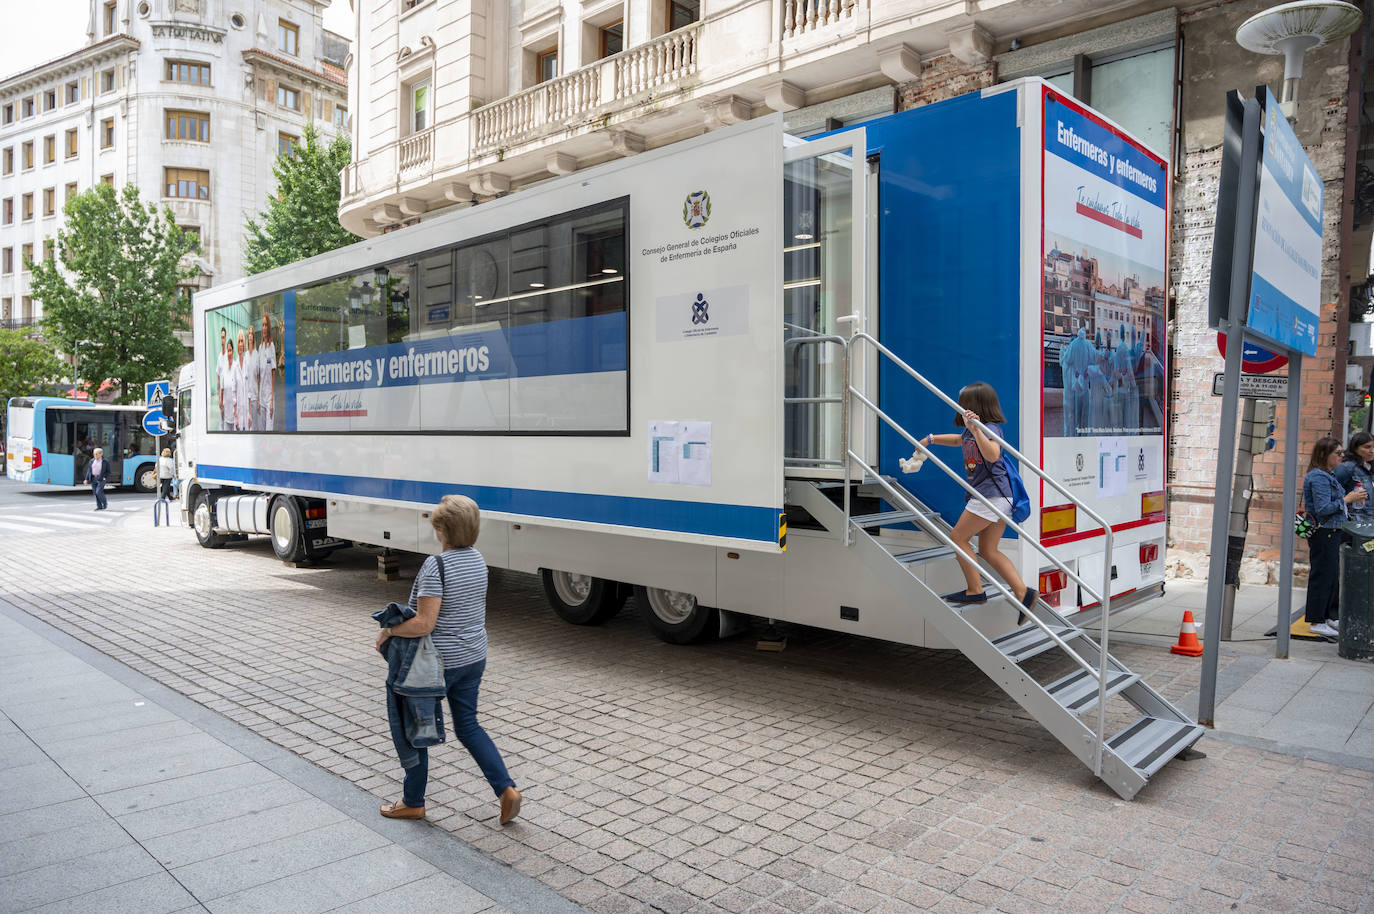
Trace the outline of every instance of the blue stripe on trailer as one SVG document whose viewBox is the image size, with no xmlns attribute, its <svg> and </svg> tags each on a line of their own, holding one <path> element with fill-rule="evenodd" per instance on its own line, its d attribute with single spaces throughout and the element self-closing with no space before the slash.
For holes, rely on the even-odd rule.
<svg viewBox="0 0 1374 914">
<path fill-rule="evenodd" d="M 419 481 L 208 465 L 203 464 L 197 469 L 201 477 L 252 486 L 317 492 L 324 496 L 337 495 L 383 499 L 420 504 L 437 504 L 444 494 L 463 494 L 473 499 L 484 510 L 543 518 L 643 528 L 771 543 L 777 543 L 777 509 L 771 507 L 722 504 Z"/>
</svg>

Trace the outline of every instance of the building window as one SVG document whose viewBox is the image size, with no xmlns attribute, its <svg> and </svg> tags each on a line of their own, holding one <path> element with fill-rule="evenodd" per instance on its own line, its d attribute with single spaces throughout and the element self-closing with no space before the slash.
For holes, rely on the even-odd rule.
<svg viewBox="0 0 1374 914">
<path fill-rule="evenodd" d="M 78 156 L 79 146 L 79 134 L 77 128 L 73 128 L 66 131 L 65 138 L 65 157 L 70 158 Z"/>
<path fill-rule="evenodd" d="M 45 216 L 54 216 L 56 211 L 55 200 L 55 188 L 45 188 L 43 192 L 43 212 Z"/>
<path fill-rule="evenodd" d="M 21 101 L 22 109 L 22 116 L 25 118 L 30 118 L 34 116 L 35 110 L 35 103 L 33 97 L 26 97 Z"/>
<path fill-rule="evenodd" d="M 210 190 L 208 170 L 177 168 L 165 168 L 166 196 L 195 199 L 209 199 Z"/>
<path fill-rule="evenodd" d="M 167 60 L 166 81 L 207 86 L 211 85 L 211 66 L 206 63 Z"/>
<path fill-rule="evenodd" d="M 54 88 L 43 92 L 43 111 L 50 111 L 57 107 L 57 92 Z"/>
<path fill-rule="evenodd" d="M 278 85 L 277 90 L 276 103 L 281 107 L 289 109 L 294 111 L 298 111 L 300 106 L 300 95 L 298 90 Z"/>
<path fill-rule="evenodd" d="M 66 84 L 65 91 L 65 104 L 74 104 L 80 101 L 80 85 L 78 81 L 73 81 Z"/>
<path fill-rule="evenodd" d="M 278 26 L 278 50 L 293 56 L 298 56 L 299 31 L 297 26 L 283 19 L 279 19 Z"/>
<path fill-rule="evenodd" d="M 108 36 L 115 33 L 117 24 L 117 3 L 113 0 L 104 4 L 104 34 Z"/>
<path fill-rule="evenodd" d="M 5 247 L 0 254 L 0 271 L 4 274 L 11 274 L 13 271 L 13 247 Z M 10 300 L 6 298 L 6 311 L 8 311 L 8 307 Z"/>
<path fill-rule="evenodd" d="M 32 301 L 30 296 L 22 296 L 22 319 L 26 322 L 31 322 L 33 319 L 33 314 Z"/>
<path fill-rule="evenodd" d="M 700 0 L 667 0 L 667 9 L 666 22 L 668 31 L 672 31 L 694 23 L 700 19 Z"/>
<path fill-rule="evenodd" d="M 45 260 L 50 262 L 54 260 L 55 256 L 55 244 L 53 239 L 50 238 L 43 241 L 43 255 Z"/>
<path fill-rule="evenodd" d="M 333 117 L 333 124 L 338 127 L 345 128 L 349 126 L 348 114 L 348 110 L 346 106 L 339 105 L 335 107 Z"/>
<path fill-rule="evenodd" d="M 44 138 L 44 164 L 52 164 L 56 158 L 56 154 L 55 135 L 50 135 Z"/>
<path fill-rule="evenodd" d="M 30 169 L 34 167 L 34 149 L 32 141 L 26 141 L 22 144 L 21 151 L 22 168 L 26 169 Z"/>
<path fill-rule="evenodd" d="M 165 131 L 165 138 L 169 140 L 180 140 L 200 142 L 209 142 L 209 115 L 204 113 L 175 110 L 168 110 L 166 114 Z"/>
<path fill-rule="evenodd" d="M 599 57 L 604 58 L 621 52 L 624 47 L 623 40 L 624 20 L 619 20 L 599 28 Z"/>
<path fill-rule="evenodd" d="M 192 243 L 191 250 L 198 253 L 201 249 L 201 228 L 198 226 L 179 226 L 182 230 L 190 239 Z"/>
<path fill-rule="evenodd" d="M 283 132 L 279 132 L 277 142 L 277 155 L 289 155 L 293 154 L 299 142 L 299 137 Z"/>
<path fill-rule="evenodd" d="M 65 186 L 64 199 L 64 204 L 72 199 L 78 192 L 78 182 L 70 182 Z"/>
<path fill-rule="evenodd" d="M 14 209 L 14 197 L 6 197 L 0 207 L 3 211 L 3 225 L 9 225 L 13 223 Z"/>
<path fill-rule="evenodd" d="M 34 209 L 33 192 L 23 194 L 21 205 L 21 217 L 23 221 L 29 221 L 33 219 Z"/>
<path fill-rule="evenodd" d="M 21 247 L 21 269 L 26 272 L 30 271 L 33 260 L 33 247 L 32 243 L 24 243 Z"/>
<path fill-rule="evenodd" d="M 102 149 L 111 148 L 114 144 L 114 118 L 107 118 L 101 121 L 100 130 L 100 143 Z"/>
<path fill-rule="evenodd" d="M 3 174 L 8 175 L 12 174 L 14 169 L 14 152 L 13 147 L 6 147 L 3 151 L 2 157 L 3 159 Z"/>
<path fill-rule="evenodd" d="M 101 176 L 101 182 L 104 184 L 113 187 L 115 183 L 115 175 L 112 173 Z"/>
<path fill-rule="evenodd" d="M 100 77 L 100 91 L 103 93 L 115 90 L 115 68 L 110 68 L 101 72 Z"/>
<path fill-rule="evenodd" d="M 558 71 L 558 52 L 556 47 L 537 54 L 536 67 L 536 82 L 542 82 L 556 78 Z"/>
<path fill-rule="evenodd" d="M 407 95 L 409 102 L 409 122 L 410 132 L 414 133 L 427 129 L 431 124 L 432 96 L 430 80 L 427 78 L 408 86 Z"/>
<path fill-rule="evenodd" d="M 3 106 L 2 116 L 0 119 L 6 125 L 13 123 L 14 119 L 14 106 L 12 102 Z"/>
</svg>

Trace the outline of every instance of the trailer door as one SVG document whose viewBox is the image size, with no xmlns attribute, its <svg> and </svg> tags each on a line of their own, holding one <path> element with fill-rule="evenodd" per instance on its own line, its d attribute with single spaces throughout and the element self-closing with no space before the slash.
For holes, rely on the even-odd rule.
<svg viewBox="0 0 1374 914">
<path fill-rule="evenodd" d="M 859 128 L 809 141 L 786 138 L 789 145 L 784 154 L 784 191 L 782 244 L 785 359 L 785 455 L 788 475 L 830 478 L 842 477 L 846 464 L 843 395 L 850 380 L 863 388 L 867 372 L 853 365 L 848 380 L 844 377 L 845 348 L 841 338 L 868 325 L 865 297 L 867 204 L 865 130 Z M 868 435 L 852 424 L 848 448 L 862 454 Z M 862 478 L 863 466 L 849 467 L 855 478 Z"/>
</svg>

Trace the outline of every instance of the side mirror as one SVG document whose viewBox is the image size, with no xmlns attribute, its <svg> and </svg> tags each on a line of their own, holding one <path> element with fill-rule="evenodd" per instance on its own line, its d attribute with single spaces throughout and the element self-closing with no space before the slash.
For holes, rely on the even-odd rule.
<svg viewBox="0 0 1374 914">
<path fill-rule="evenodd" d="M 164 425 L 167 433 L 171 433 L 175 432 L 177 427 L 176 412 L 177 400 L 175 396 L 169 394 L 162 399 L 161 410 Z"/>
</svg>

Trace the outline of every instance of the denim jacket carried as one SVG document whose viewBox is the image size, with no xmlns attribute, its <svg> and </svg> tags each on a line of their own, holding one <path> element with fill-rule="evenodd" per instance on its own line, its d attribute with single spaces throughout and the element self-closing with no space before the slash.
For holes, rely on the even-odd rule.
<svg viewBox="0 0 1374 914">
<path fill-rule="evenodd" d="M 1304 504 L 1307 512 L 1318 524 L 1320 528 L 1337 528 L 1346 520 L 1348 513 L 1344 498 L 1345 492 L 1335 475 L 1321 467 L 1310 470 L 1304 480 L 1303 487 Z"/>
<path fill-rule="evenodd" d="M 1334 475 L 1341 484 L 1345 492 L 1353 491 L 1358 482 L 1371 497 L 1361 503 L 1349 505 L 1349 513 L 1352 519 L 1364 521 L 1374 521 L 1374 488 L 1374 468 L 1357 460 L 1345 460 L 1334 471 Z"/>
<path fill-rule="evenodd" d="M 442 659 L 429 636 L 416 638 L 393 636 L 386 641 L 382 651 L 387 660 L 386 699 L 389 724 L 394 746 L 403 768 L 411 768 L 419 763 L 418 750 L 445 742 L 442 702 L 446 689 Z M 416 614 L 409 606 L 393 602 L 371 615 L 383 628 L 399 625 Z"/>
</svg>

